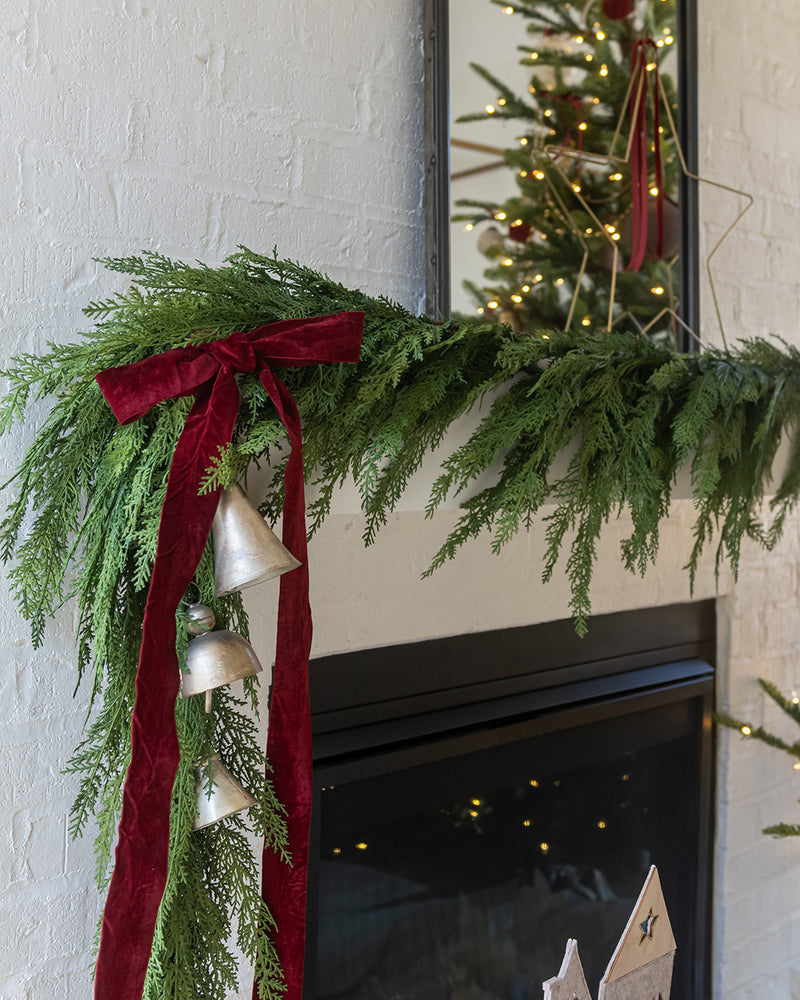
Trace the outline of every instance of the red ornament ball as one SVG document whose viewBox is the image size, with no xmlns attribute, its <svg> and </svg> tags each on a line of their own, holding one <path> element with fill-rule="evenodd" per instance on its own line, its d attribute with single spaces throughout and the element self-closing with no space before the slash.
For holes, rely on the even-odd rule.
<svg viewBox="0 0 800 1000">
<path fill-rule="evenodd" d="M 509 226 L 509 237 L 515 241 L 521 243 L 525 243 L 527 240 L 531 232 L 531 225 L 527 221 Z"/>
<path fill-rule="evenodd" d="M 611 20 L 621 20 L 628 17 L 631 13 L 633 9 L 633 0 L 602 0 L 602 10 L 604 15 Z"/>
</svg>

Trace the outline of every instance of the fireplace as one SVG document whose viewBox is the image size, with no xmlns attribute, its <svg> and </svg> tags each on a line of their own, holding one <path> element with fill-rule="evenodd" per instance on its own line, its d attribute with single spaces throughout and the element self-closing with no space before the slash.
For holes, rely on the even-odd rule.
<svg viewBox="0 0 800 1000">
<path fill-rule="evenodd" d="M 710 715 L 713 702 L 714 604 L 710 601 L 596 617 L 585 640 L 578 639 L 570 622 L 557 622 L 330 656 L 311 661 L 315 770 L 305 994 L 307 1000 L 539 1000 L 542 981 L 557 973 L 568 937 L 577 937 L 590 989 L 595 990 L 651 863 L 658 865 L 678 945 L 672 994 L 675 1000 L 702 1000 L 709 995 L 710 856 L 712 824 L 712 755 Z"/>
</svg>

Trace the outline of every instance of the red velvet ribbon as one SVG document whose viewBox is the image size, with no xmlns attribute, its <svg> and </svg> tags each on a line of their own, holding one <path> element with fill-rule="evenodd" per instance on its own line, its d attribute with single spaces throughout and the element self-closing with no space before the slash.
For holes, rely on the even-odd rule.
<svg viewBox="0 0 800 1000">
<path fill-rule="evenodd" d="M 160 521 L 156 555 L 146 606 L 132 720 L 132 755 L 126 778 L 115 863 L 104 912 L 95 981 L 95 1000 L 140 1000 L 151 949 L 157 913 L 166 885 L 171 795 L 179 759 L 174 711 L 181 678 L 175 648 L 175 612 L 202 558 L 219 498 L 219 490 L 199 496 L 199 488 L 213 457 L 232 440 L 240 403 L 236 372 L 257 372 L 287 431 L 291 450 L 285 474 L 283 541 L 302 566 L 281 577 L 275 664 L 267 746 L 277 795 L 288 810 L 290 868 L 267 849 L 264 853 L 264 897 L 277 923 L 276 942 L 286 977 L 286 1000 L 300 1000 L 305 936 L 305 899 L 311 793 L 311 737 L 307 670 L 311 639 L 300 419 L 293 398 L 270 367 L 359 361 L 364 314 L 354 312 L 275 323 L 205 344 L 171 350 L 136 363 L 102 371 L 96 378 L 120 425 L 135 421 L 159 403 L 182 396 L 196 396 L 173 455 Z"/>
<path fill-rule="evenodd" d="M 648 65 L 652 56 L 654 67 L 652 71 L 654 84 L 653 114 L 654 126 L 654 164 L 657 193 L 656 197 L 657 241 L 656 251 L 659 258 L 663 252 L 663 168 L 660 139 L 660 94 L 657 57 L 657 47 L 653 39 L 638 39 L 634 44 L 631 56 L 632 85 L 631 90 L 632 139 L 631 150 L 632 212 L 632 239 L 631 258 L 626 270 L 638 271 L 642 265 L 647 247 L 648 223 L 648 142 L 647 125 Z"/>
</svg>

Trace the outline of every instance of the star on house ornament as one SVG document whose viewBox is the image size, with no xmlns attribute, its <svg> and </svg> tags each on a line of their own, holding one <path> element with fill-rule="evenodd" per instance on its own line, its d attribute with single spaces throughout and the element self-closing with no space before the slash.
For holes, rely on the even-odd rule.
<svg viewBox="0 0 800 1000">
<path fill-rule="evenodd" d="M 657 870 L 652 866 L 600 984 L 597 1000 L 651 1000 L 655 997 L 665 1000 L 669 1000 L 675 951 L 676 947 Z M 592 1000 L 579 957 L 577 941 L 569 939 L 558 975 L 543 984 L 544 1000 Z"/>
<path fill-rule="evenodd" d="M 553 175 L 557 176 L 572 196 L 576 198 L 594 224 L 594 231 L 606 238 L 612 252 L 611 281 L 607 330 L 611 331 L 615 323 L 613 316 L 619 255 L 618 245 L 581 193 L 580 186 L 571 181 L 560 161 L 571 159 L 595 167 L 630 164 L 632 177 L 634 229 L 631 269 L 637 270 L 643 258 L 647 242 L 647 151 L 648 145 L 646 108 L 648 99 L 652 102 L 654 131 L 652 141 L 655 163 L 658 239 L 660 245 L 662 238 L 663 205 L 661 200 L 663 182 L 659 149 L 663 130 L 660 125 L 662 110 L 672 134 L 682 173 L 692 180 L 745 198 L 746 203 L 713 246 L 705 260 L 705 268 L 723 343 L 727 347 L 723 321 L 711 269 L 711 260 L 754 203 L 754 197 L 747 192 L 701 176 L 689 170 L 680 142 L 664 84 L 658 72 L 658 50 L 653 39 L 640 39 L 634 45 L 630 78 L 608 155 L 560 145 L 546 144 L 532 151 L 533 164 L 545 174 L 549 189 L 569 219 L 571 229 L 583 248 L 583 259 L 565 328 L 570 328 L 589 254 L 586 242 L 557 191 Z M 671 308 L 665 307 L 640 332 L 644 334 L 665 315 L 670 315 L 700 344 L 700 339 Z M 629 108 L 631 125 L 624 153 L 620 156 L 614 154 Z M 595 0 L 590 0 L 585 15 Z"/>
</svg>

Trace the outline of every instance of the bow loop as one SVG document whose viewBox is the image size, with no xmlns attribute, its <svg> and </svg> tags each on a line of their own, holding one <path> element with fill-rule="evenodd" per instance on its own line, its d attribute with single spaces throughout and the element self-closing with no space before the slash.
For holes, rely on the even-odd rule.
<svg viewBox="0 0 800 1000">
<path fill-rule="evenodd" d="M 256 370 L 257 364 L 257 356 L 251 339 L 247 334 L 237 331 L 225 338 L 202 344 L 196 345 L 199 350 L 213 356 L 223 368 L 237 372 L 252 372 Z"/>
</svg>

